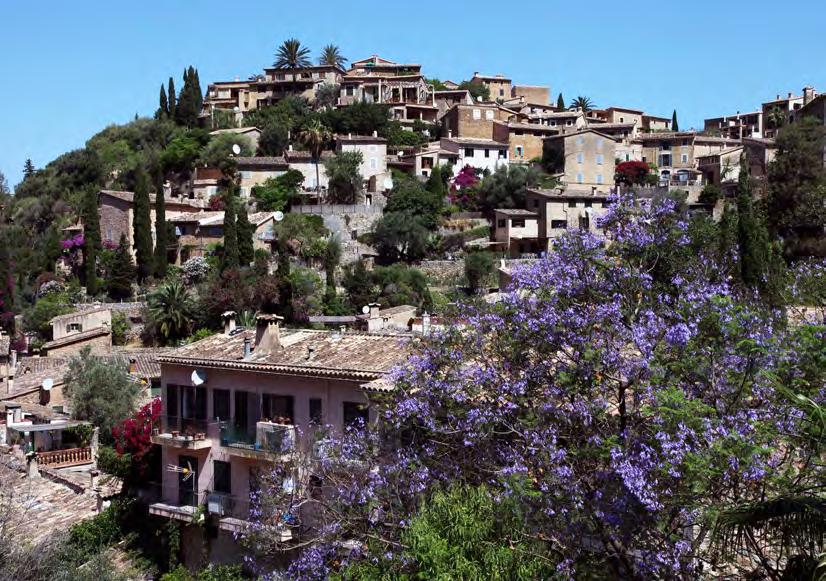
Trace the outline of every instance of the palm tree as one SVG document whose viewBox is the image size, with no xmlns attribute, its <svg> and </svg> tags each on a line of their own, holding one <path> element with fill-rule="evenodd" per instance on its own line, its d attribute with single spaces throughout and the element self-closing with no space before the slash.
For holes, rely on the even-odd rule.
<svg viewBox="0 0 826 581">
<path fill-rule="evenodd" d="M 588 97 L 582 96 L 577 96 L 571 103 L 571 108 L 580 109 L 584 112 L 588 112 L 594 109 L 594 103 Z"/>
<path fill-rule="evenodd" d="M 179 280 L 172 280 L 162 285 L 148 297 L 149 313 L 151 320 L 165 342 L 185 337 L 190 329 L 196 310 L 195 304 L 191 294 Z"/>
<path fill-rule="evenodd" d="M 299 134 L 298 138 L 310 152 L 316 169 L 316 191 L 318 191 L 320 186 L 320 182 L 319 161 L 324 148 L 324 145 L 332 139 L 332 135 L 327 126 L 322 123 L 319 119 L 312 119 Z"/>
<path fill-rule="evenodd" d="M 786 120 L 786 117 L 779 107 L 775 106 L 769 112 L 767 116 L 767 121 L 770 126 L 775 129 L 778 129 L 784 125 Z"/>
<path fill-rule="evenodd" d="M 334 66 L 343 69 L 348 59 L 345 58 L 341 53 L 339 47 L 333 44 L 327 44 L 322 50 L 321 56 L 319 58 L 319 64 L 321 65 Z"/>
<path fill-rule="evenodd" d="M 295 92 L 296 80 L 296 69 L 311 66 L 310 53 L 310 49 L 302 46 L 299 40 L 291 38 L 283 42 L 279 47 L 275 54 L 275 60 L 272 66 L 278 69 L 288 69 L 292 71 L 293 87 L 293 92 Z"/>
</svg>

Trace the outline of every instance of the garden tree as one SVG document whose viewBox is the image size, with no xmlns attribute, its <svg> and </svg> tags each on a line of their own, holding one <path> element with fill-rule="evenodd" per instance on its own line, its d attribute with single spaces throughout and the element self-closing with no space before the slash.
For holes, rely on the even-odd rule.
<svg viewBox="0 0 826 581">
<path fill-rule="evenodd" d="M 344 270 L 342 284 L 346 292 L 348 301 L 355 311 L 360 312 L 363 306 L 375 301 L 377 294 L 376 286 L 372 279 L 371 274 L 366 267 L 362 259 L 357 261 L 347 266 Z"/>
<path fill-rule="evenodd" d="M 459 89 L 469 91 L 471 96 L 474 101 L 490 101 L 490 90 L 486 85 L 474 83 L 470 81 L 462 81 L 459 85 Z"/>
<path fill-rule="evenodd" d="M 672 116 L 671 129 L 673 131 L 679 131 L 679 127 L 678 122 L 676 109 L 674 109 L 673 112 Z"/>
<path fill-rule="evenodd" d="M 269 178 L 262 184 L 252 188 L 251 195 L 255 202 L 257 211 L 280 211 L 285 212 L 289 211 L 293 200 L 297 195 L 304 180 L 304 175 L 298 170 L 291 169 L 275 178 Z"/>
<path fill-rule="evenodd" d="M 324 82 L 316 91 L 314 104 L 316 108 L 331 108 L 337 103 L 340 93 L 340 85 L 334 83 Z"/>
<path fill-rule="evenodd" d="M 169 116 L 169 104 L 167 98 L 165 86 L 162 82 L 160 87 L 159 106 L 158 110 L 156 112 L 155 117 L 159 119 L 164 118 Z"/>
<path fill-rule="evenodd" d="M 165 282 L 149 295 L 148 302 L 149 324 L 163 343 L 170 344 L 188 335 L 196 315 L 196 305 L 191 294 L 180 280 L 174 279 Z"/>
<path fill-rule="evenodd" d="M 347 62 L 347 59 L 342 55 L 339 47 L 333 44 L 329 44 L 323 47 L 322 52 L 318 60 L 320 65 L 332 66 L 343 69 Z"/>
<path fill-rule="evenodd" d="M 160 167 L 156 167 L 155 176 L 155 242 L 153 272 L 154 276 L 158 279 L 163 279 L 166 275 L 168 263 L 168 257 L 169 243 L 171 239 L 168 235 L 169 233 L 169 224 L 166 220 L 164 187 L 163 180 L 163 173 Z"/>
<path fill-rule="evenodd" d="M 586 113 L 594 109 L 595 106 L 591 99 L 585 96 L 577 96 L 571 103 L 571 108 L 580 109 Z"/>
<path fill-rule="evenodd" d="M 341 260 L 342 252 L 342 246 L 338 236 L 331 236 L 327 241 L 324 251 L 323 262 L 326 280 L 326 287 L 335 291 L 336 287 L 335 276 L 335 272 Z"/>
<path fill-rule="evenodd" d="M 177 94 L 175 90 L 174 79 L 170 75 L 168 82 L 167 98 L 168 100 L 168 116 L 172 119 L 176 119 L 177 111 Z"/>
<path fill-rule="evenodd" d="M 84 264 L 84 280 L 88 296 L 94 296 L 98 293 L 99 285 L 97 274 L 97 261 L 102 245 L 101 240 L 98 207 L 98 192 L 91 188 L 86 191 L 83 201 L 83 215 L 84 231 L 82 248 Z"/>
<path fill-rule="evenodd" d="M 651 171 L 651 167 L 644 161 L 625 161 L 616 165 L 615 172 L 615 179 L 616 183 L 629 186 L 636 185 L 653 185 L 656 181 L 656 175 Z"/>
<path fill-rule="evenodd" d="M 286 149 L 290 132 L 298 130 L 304 123 L 310 112 L 309 106 L 306 99 L 291 96 L 281 100 L 275 105 L 260 108 L 250 112 L 244 116 L 243 125 L 249 127 L 258 127 L 261 131 L 258 147 L 258 155 L 275 156 L 282 155 Z"/>
<path fill-rule="evenodd" d="M 149 193 L 149 178 L 142 166 L 137 168 L 135 179 L 134 204 L 132 226 L 137 268 L 136 272 L 138 282 L 142 283 L 151 276 L 154 270 L 154 259 L 151 218 L 151 207 Z"/>
<path fill-rule="evenodd" d="M 497 168 L 495 172 L 483 178 L 476 188 L 477 207 L 488 217 L 492 217 L 495 209 L 500 208 L 523 208 L 525 204 L 526 193 L 528 188 L 538 186 L 543 178 L 542 171 L 531 165 L 511 166 L 505 165 Z"/>
<path fill-rule="evenodd" d="M 116 250 L 111 272 L 108 273 L 108 277 L 106 283 L 107 292 L 110 297 L 117 301 L 121 301 L 130 298 L 132 294 L 132 283 L 135 279 L 136 270 L 125 234 L 121 234 L 119 244 Z"/>
<path fill-rule="evenodd" d="M 236 200 L 237 214 L 236 223 L 235 227 L 236 231 L 239 263 L 242 266 L 249 266 L 253 261 L 255 257 L 254 248 L 254 241 L 256 226 L 251 223 L 249 219 L 246 203 L 239 199 Z"/>
<path fill-rule="evenodd" d="M 203 148 L 202 142 L 197 138 L 192 136 L 184 135 L 173 139 L 161 153 L 160 161 L 165 169 L 182 173 L 187 174 L 194 168 L 195 162 L 200 155 Z"/>
<path fill-rule="evenodd" d="M 484 485 L 474 487 L 457 485 L 444 492 L 436 492 L 430 502 L 419 509 L 401 535 L 401 559 L 385 558 L 381 542 L 370 542 L 368 552 L 376 557 L 375 561 L 362 560 L 345 569 L 340 576 L 344 579 L 377 579 L 406 578 L 412 571 L 399 563 L 405 561 L 411 563 L 417 574 L 414 578 L 429 579 L 503 579 L 527 581 L 555 578 L 555 568 L 543 554 L 545 550 L 541 541 L 533 536 L 525 524 L 527 520 L 522 506 L 512 497 L 498 498 Z"/>
<path fill-rule="evenodd" d="M 319 119 L 311 119 L 298 135 L 298 139 L 307 149 L 310 152 L 312 160 L 315 166 L 316 180 L 316 191 L 320 190 L 320 182 L 319 161 L 326 145 L 332 140 L 333 136 L 328 127 L 323 124 Z"/>
<path fill-rule="evenodd" d="M 363 178 L 360 172 L 360 167 L 363 161 L 363 154 L 359 151 L 342 151 L 331 157 L 325 161 L 325 170 L 328 177 L 328 201 L 337 204 L 356 204 L 363 190 Z"/>
<path fill-rule="evenodd" d="M 485 290 L 490 277 L 494 270 L 494 258 L 491 253 L 483 251 L 475 251 L 466 254 L 464 260 L 464 272 L 470 289 L 472 293 L 476 293 L 480 290 Z"/>
<path fill-rule="evenodd" d="M 36 170 L 32 161 L 30 158 L 27 158 L 25 162 L 23 172 L 24 180 L 34 174 Z"/>
<path fill-rule="evenodd" d="M 248 157 L 254 155 L 255 151 L 252 143 L 248 136 L 238 134 L 226 133 L 214 135 L 200 153 L 198 161 L 202 164 L 209 167 L 220 167 L 226 160 L 235 155 L 233 151 L 233 146 L 238 145 L 240 149 L 240 156 Z"/>
<path fill-rule="evenodd" d="M 384 210 L 385 215 L 398 212 L 407 212 L 417 216 L 428 229 L 432 230 L 437 229 L 444 204 L 443 186 L 440 174 L 435 182 L 428 181 L 428 186 L 436 189 L 435 193 L 415 178 L 407 176 L 399 177 L 395 182 L 394 186 Z"/>
<path fill-rule="evenodd" d="M 39 339 L 43 341 L 49 341 L 53 339 L 51 321 L 54 317 L 69 313 L 74 310 L 69 304 L 68 296 L 64 293 L 55 293 L 41 297 L 29 308 L 24 313 L 24 330 L 36 333 Z"/>
<path fill-rule="evenodd" d="M 561 110 L 559 111 L 565 110 L 565 102 L 562 93 L 560 92 L 558 96 L 556 106 L 557 110 Z"/>
<path fill-rule="evenodd" d="M 426 219 L 408 210 L 386 213 L 374 223 L 370 238 L 371 243 L 377 250 L 379 261 L 383 264 L 390 264 L 401 261 L 409 263 L 418 261 L 425 257 L 431 230 L 428 226 Z"/>
<path fill-rule="evenodd" d="M 394 578 L 428 578 L 433 561 L 408 558 L 420 545 L 406 543 L 413 518 L 441 500 L 437 495 L 453 488 L 487 486 L 493 498 L 518 505 L 523 543 L 534 541 L 529 556 L 547 564 L 558 578 L 695 579 L 726 569 L 735 578 L 780 578 L 785 564 L 815 557 L 824 544 L 776 543 L 768 550 L 750 543 L 736 559 L 728 559 L 711 540 L 719 517 L 730 509 L 790 494 L 817 500 L 823 477 L 820 452 L 802 443 L 811 426 L 804 400 L 822 402 L 826 368 L 821 361 L 826 343 L 822 325 L 777 325 L 776 312 L 730 288 L 709 252 L 689 250 L 687 216 L 673 200 L 647 201 L 624 196 L 612 200 L 599 224 L 612 244 L 593 232 L 571 231 L 562 236 L 546 259 L 514 269 L 514 285 L 499 303 L 464 307 L 461 322 L 411 348 L 414 355 L 391 376 L 394 388 L 371 403 L 380 424 L 321 435 L 313 460 L 313 475 L 324 483 L 324 503 L 314 503 L 312 531 L 302 522 L 299 511 L 315 491 L 299 482 L 285 495 L 283 473 L 295 474 L 295 463 L 274 467 L 258 498 L 259 515 L 245 537 L 246 546 L 273 554 L 290 549 L 272 527 L 286 514 L 306 545 L 287 575 L 347 576 L 347 569 L 381 561 Z M 670 280 L 651 280 L 658 261 L 672 262 Z M 344 539 L 355 551 L 340 552 Z M 429 534 L 437 536 L 441 527 L 430 525 Z"/>
<path fill-rule="evenodd" d="M 290 38 L 283 42 L 278 48 L 275 54 L 275 59 L 272 66 L 277 69 L 283 69 L 292 71 L 292 89 L 295 94 L 296 91 L 297 69 L 303 68 L 311 66 L 310 53 L 310 49 L 301 45 L 300 41 L 294 38 Z"/>
<path fill-rule="evenodd" d="M 236 220 L 236 212 L 238 204 L 238 200 L 235 191 L 236 187 L 234 183 L 229 183 L 226 188 L 222 196 L 224 203 L 224 211 L 223 232 L 224 244 L 223 255 L 221 261 L 221 270 L 232 269 L 238 269 L 240 262 L 238 230 Z"/>
<path fill-rule="evenodd" d="M 240 313 L 253 309 L 253 287 L 247 277 L 247 273 L 235 268 L 225 270 L 211 282 L 207 290 L 201 297 L 199 310 L 205 315 L 207 326 L 214 327 L 220 324 L 222 312 L 233 311 Z M 259 292 L 264 289 L 257 289 Z"/>
<path fill-rule="evenodd" d="M 346 107 L 329 109 L 322 112 L 322 118 L 325 124 L 336 134 L 370 135 L 375 131 L 380 136 L 386 137 L 387 130 L 390 124 L 390 113 L 387 104 L 359 101 Z"/>
<path fill-rule="evenodd" d="M 793 243 L 795 238 L 819 236 L 826 221 L 826 216 L 822 210 L 826 196 L 826 171 L 823 166 L 823 153 L 826 142 L 826 130 L 821 122 L 811 117 L 803 117 L 782 130 L 777 137 L 777 152 L 773 161 L 769 166 L 768 214 L 772 231 Z"/>
<path fill-rule="evenodd" d="M 444 91 L 448 89 L 444 82 L 439 79 L 434 77 L 434 78 L 425 79 L 426 85 L 433 86 L 434 90 L 439 91 Z"/>
<path fill-rule="evenodd" d="M 125 365 L 102 359 L 91 354 L 91 347 L 85 346 L 77 357 L 70 359 L 68 370 L 64 378 L 64 391 L 71 404 L 71 412 L 74 419 L 88 421 L 100 429 L 100 438 L 105 441 L 111 441 L 112 428 L 135 412 L 138 399 L 143 387 L 130 377 Z"/>
</svg>

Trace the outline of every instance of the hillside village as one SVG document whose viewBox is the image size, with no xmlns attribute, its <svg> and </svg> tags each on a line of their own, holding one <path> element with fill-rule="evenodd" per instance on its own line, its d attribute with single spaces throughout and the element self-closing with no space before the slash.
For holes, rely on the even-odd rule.
<svg viewBox="0 0 826 581">
<path fill-rule="evenodd" d="M 530 453 L 514 463 L 488 430 L 517 431 L 513 426 L 480 427 L 453 410 L 469 400 L 447 397 L 451 380 L 461 383 L 494 416 L 525 395 L 516 384 L 563 380 L 571 391 L 578 371 L 561 372 L 563 353 L 574 359 L 590 387 L 614 379 L 637 398 L 645 373 L 634 364 L 595 363 L 587 341 L 577 345 L 565 333 L 581 331 L 618 360 L 629 356 L 628 343 L 653 358 L 689 343 L 675 338 L 674 330 L 700 337 L 712 323 L 691 318 L 718 309 L 733 321 L 741 315 L 707 298 L 713 294 L 756 301 L 791 333 L 775 344 L 752 319 L 714 334 L 721 345 L 741 333 L 756 345 L 747 366 L 739 361 L 741 342 L 720 356 L 746 375 L 766 356 L 780 378 L 787 371 L 779 343 L 812 355 L 793 384 L 814 404 L 822 401 L 823 274 L 826 176 L 826 95 L 809 86 L 771 98 L 747 113 L 748 103 L 731 103 L 697 129 L 679 125 L 678 110 L 644 110 L 645 103 L 602 103 L 598 96 L 564 96 L 556 87 L 530 85 L 497 71 L 472 72 L 462 81 L 427 77 L 426 65 L 396 62 L 378 54 L 350 61 L 332 44 L 316 55 L 296 39 L 287 39 L 260 74 L 202 85 L 196 68 L 161 83 L 157 110 L 128 124 L 109 127 L 40 169 L 27 162 L 24 181 L 0 198 L 0 307 L 0 474 L 11 507 L 22 506 L 21 493 L 39 500 L 45 516 L 74 531 L 75 566 L 103 568 L 115 560 L 125 578 L 200 579 L 214 569 L 246 579 L 268 568 L 299 578 L 298 566 L 310 567 L 323 579 L 355 563 L 351 578 L 377 578 L 373 566 L 402 575 L 406 561 L 358 560 L 411 542 L 410 537 L 370 536 L 367 524 L 398 517 L 425 487 L 407 490 L 418 477 L 448 483 L 455 475 L 440 459 L 467 445 L 468 459 L 490 445 L 499 463 L 547 491 L 559 485 Z M 373 471 L 363 460 L 339 457 L 335 469 L 322 460 L 325 450 L 381 449 L 377 434 L 384 430 L 423 454 Z M 762 553 L 708 558 L 719 578 L 736 578 L 769 562 L 777 573 L 794 555 L 761 546 Z M 651 311 L 634 304 L 629 317 L 652 317 L 646 334 L 601 331 L 619 323 L 612 310 L 586 307 L 625 294 L 630 302 L 650 293 Z M 579 531 L 552 542 L 541 534 L 525 543 L 553 546 L 598 570 L 585 555 L 616 542 L 612 533 L 586 527 L 591 546 L 568 551 Z M 637 571 L 638 550 L 609 558 L 612 578 L 691 578 L 688 557 L 676 556 L 682 576 Z M 396 476 L 400 498 L 355 515 L 374 500 L 347 487 L 381 488 Z M 529 560 L 497 578 L 549 578 L 545 564 L 532 553 Z M 497 378 L 464 376 L 480 357 L 517 362 L 497 367 Z M 572 283 L 573 246 L 602 265 Z M 814 447 L 810 471 L 801 470 L 800 482 L 822 479 L 822 448 Z M 689 271 L 709 279 L 708 295 L 685 282 Z M 546 441 L 535 434 L 539 448 L 564 455 L 556 435 Z M 681 429 L 711 408 L 698 408 L 675 420 Z M 673 309 L 661 330 L 653 331 L 656 308 Z M 45 538 L 39 528 L 19 525 L 32 544 Z M 609 422 L 632 403 L 624 388 Z M 692 375 L 669 359 L 657 372 Z M 472 391 L 475 384 L 501 390 L 498 398 Z M 347 438 L 368 425 L 377 429 L 354 443 Z M 429 423 L 445 414 L 451 429 L 440 431 Z M 540 313 L 531 296 L 543 298 L 554 310 Z M 7 554 L 30 559 L 23 542 Z M 723 364 L 696 356 L 697 369 Z M 350 499 L 334 507 L 325 500 L 338 495 Z M 570 414 L 592 414 L 571 401 Z M 528 484 L 506 483 L 508 495 Z M 46 559 L 28 573 L 36 580 Z M 722 274 L 708 274 L 712 260 Z"/>
</svg>

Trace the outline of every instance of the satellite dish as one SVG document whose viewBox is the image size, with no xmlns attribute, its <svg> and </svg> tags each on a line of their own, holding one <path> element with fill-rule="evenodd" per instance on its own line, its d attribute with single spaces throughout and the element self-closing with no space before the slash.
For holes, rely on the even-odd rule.
<svg viewBox="0 0 826 581">
<path fill-rule="evenodd" d="M 366 305 L 362 307 L 362 313 L 365 314 L 369 314 L 370 310 L 370 306 Z"/>
<path fill-rule="evenodd" d="M 42 387 L 44 391 L 49 391 L 53 388 L 54 382 L 52 378 L 45 378 L 42 383 Z"/>
<path fill-rule="evenodd" d="M 199 386 L 206 382 L 206 372 L 197 369 L 192 372 L 191 379 L 193 386 Z"/>
<path fill-rule="evenodd" d="M 240 146 L 236 143 L 237 144 L 233 144 L 232 148 L 232 152 L 236 155 L 240 155 L 241 151 L 241 150 Z"/>
<path fill-rule="evenodd" d="M 393 188 L 393 182 L 392 177 L 388 176 L 384 179 L 383 185 L 385 189 L 385 190 L 389 190 Z"/>
<path fill-rule="evenodd" d="M 276 211 L 274 214 L 274 220 L 278 222 L 282 221 L 284 218 L 284 213 L 281 211 Z"/>
</svg>

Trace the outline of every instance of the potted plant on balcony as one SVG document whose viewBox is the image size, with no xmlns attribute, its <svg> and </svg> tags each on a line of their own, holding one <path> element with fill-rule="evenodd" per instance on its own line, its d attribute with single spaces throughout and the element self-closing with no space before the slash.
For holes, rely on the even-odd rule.
<svg viewBox="0 0 826 581">
<path fill-rule="evenodd" d="M 180 435 L 180 431 L 176 430 L 172 430 L 171 433 L 172 437 L 174 438 L 178 438 Z"/>
</svg>

